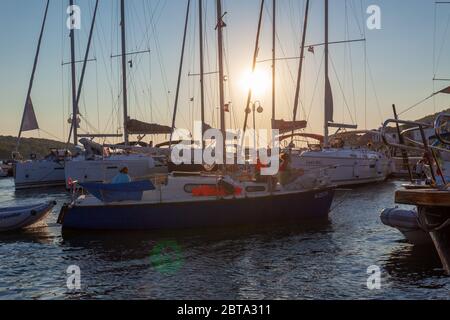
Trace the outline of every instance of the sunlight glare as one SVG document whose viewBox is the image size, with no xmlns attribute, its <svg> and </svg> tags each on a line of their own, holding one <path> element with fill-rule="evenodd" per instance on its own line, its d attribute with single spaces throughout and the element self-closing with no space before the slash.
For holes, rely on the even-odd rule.
<svg viewBox="0 0 450 320">
<path fill-rule="evenodd" d="M 265 94 L 271 84 L 271 76 L 267 73 L 261 70 L 256 70 L 253 74 L 250 70 L 246 70 L 242 75 L 241 80 L 241 87 L 244 92 L 248 92 L 249 89 L 252 89 L 253 95 L 257 97 Z"/>
</svg>

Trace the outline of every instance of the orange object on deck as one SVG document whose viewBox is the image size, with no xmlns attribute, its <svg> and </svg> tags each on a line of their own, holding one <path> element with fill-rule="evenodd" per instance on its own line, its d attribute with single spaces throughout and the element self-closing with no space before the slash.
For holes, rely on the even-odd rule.
<svg viewBox="0 0 450 320">
<path fill-rule="evenodd" d="M 205 186 L 200 186 L 192 190 L 192 193 L 194 197 L 218 196 L 227 196 L 231 195 L 223 188 L 214 186 L 204 185 Z M 242 191 L 242 189 L 238 187 L 235 187 L 234 191 L 234 195 L 236 196 L 241 195 Z"/>
</svg>

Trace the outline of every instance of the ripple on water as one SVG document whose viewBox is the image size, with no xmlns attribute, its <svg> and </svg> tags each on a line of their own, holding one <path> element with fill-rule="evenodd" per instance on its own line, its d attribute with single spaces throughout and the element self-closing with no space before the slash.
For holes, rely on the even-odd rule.
<svg viewBox="0 0 450 320">
<path fill-rule="evenodd" d="M 337 192 L 333 211 L 328 223 L 287 226 L 253 227 L 177 232 L 157 232 L 62 234 L 56 222 L 58 211 L 68 197 L 63 190 L 56 189 L 27 192 L 14 192 L 12 180 L 0 180 L 0 201 L 1 205 L 55 199 L 59 203 L 49 218 L 47 227 L 16 234 L 0 234 L 0 260 L 2 267 L 0 282 L 0 299 L 202 299 L 435 299 L 449 299 L 450 282 L 440 269 L 439 259 L 432 250 L 413 247 L 406 243 L 400 233 L 381 224 L 379 214 L 382 209 L 393 205 L 393 192 L 401 183 L 393 182 L 358 188 L 350 192 Z M 81 267 L 82 289 L 71 293 L 66 286 L 66 270 L 71 264 Z M 366 286 L 368 266 L 378 265 L 382 272 L 382 288 L 378 291 L 369 291 Z"/>
</svg>

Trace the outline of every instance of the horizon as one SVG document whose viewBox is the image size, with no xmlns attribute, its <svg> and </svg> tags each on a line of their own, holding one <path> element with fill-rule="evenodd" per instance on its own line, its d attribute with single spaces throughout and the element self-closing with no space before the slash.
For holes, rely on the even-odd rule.
<svg viewBox="0 0 450 320">
<path fill-rule="evenodd" d="M 433 82 L 433 76 L 447 78 L 450 74 L 450 62 L 446 62 L 445 55 L 450 53 L 450 45 L 446 39 L 450 17 L 450 6 L 436 8 L 432 0 L 369 1 L 348 0 L 344 3 L 330 0 L 330 41 L 366 38 L 366 43 L 330 46 L 330 75 L 335 101 L 335 122 L 358 123 L 360 129 L 377 129 L 385 119 L 392 117 L 392 104 L 396 104 L 399 112 L 444 87 L 447 82 Z M 134 67 L 128 69 L 130 115 L 140 120 L 170 125 L 181 49 L 186 1 L 158 1 L 134 0 L 127 2 L 128 51 L 151 50 L 150 54 L 132 56 Z M 0 48 L 0 91 L 2 116 L 0 120 L 0 135 L 17 136 L 45 2 L 46 1 L 2 1 L 7 5 L 0 13 L 0 20 L 5 27 L 0 28 L 0 42 L 9 44 Z M 41 130 L 25 133 L 23 137 L 32 137 L 65 140 L 68 134 L 69 100 L 69 68 L 60 66 L 62 61 L 68 62 L 68 31 L 65 27 L 67 2 L 51 3 L 32 95 L 33 103 Z M 82 129 L 112 134 L 121 124 L 120 74 L 118 61 L 111 60 L 109 56 L 119 52 L 117 2 L 100 2 L 99 12 L 91 55 L 98 60 L 88 64 L 80 110 L 90 123 L 82 122 Z M 243 124 L 246 93 L 242 79 L 251 66 L 260 1 L 224 0 L 226 31 L 227 101 L 232 101 L 232 112 L 227 115 L 227 127 L 240 128 Z M 190 129 L 194 121 L 199 119 L 199 80 L 187 74 L 198 72 L 198 47 L 197 2 L 193 0 L 191 10 L 180 98 L 177 126 Z M 309 120 L 307 132 L 322 133 L 323 112 L 322 49 L 317 47 L 314 54 L 306 52 L 298 119 Z M 277 58 L 298 57 L 305 1 L 278 0 L 278 22 Z M 291 120 L 298 60 L 277 61 L 277 119 Z M 214 6 L 206 2 L 205 41 L 207 53 L 205 71 L 215 71 L 215 55 Z M 323 41 L 323 1 L 312 1 L 306 43 L 319 43 Z M 77 44 L 77 60 L 83 57 L 94 1 L 77 1 L 82 11 L 82 29 L 76 30 Z M 449 96 L 437 96 L 408 113 L 402 118 L 417 119 L 448 108 Z M 271 55 L 271 1 L 266 1 L 260 49 L 258 60 L 268 59 Z M 213 126 L 217 124 L 217 77 L 213 75 L 206 78 L 207 104 L 207 122 Z M 264 83 L 264 88 L 254 100 L 261 101 L 265 113 L 258 115 L 257 126 L 262 128 L 270 126 L 271 111 L 271 84 Z M 368 30 L 365 24 L 369 14 L 364 13 L 369 5 L 378 5 L 381 9 L 381 30 Z M 265 78 L 270 77 L 271 69 L 270 63 L 259 63 L 257 71 Z M 367 114 L 365 106 L 365 89 L 367 85 Z M 366 49 L 368 66 L 363 66 Z M 82 67 L 77 64 L 77 78 Z"/>
</svg>

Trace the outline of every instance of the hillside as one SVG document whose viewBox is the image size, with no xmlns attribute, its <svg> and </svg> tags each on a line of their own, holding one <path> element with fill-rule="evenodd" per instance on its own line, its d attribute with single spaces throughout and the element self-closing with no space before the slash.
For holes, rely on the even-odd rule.
<svg viewBox="0 0 450 320">
<path fill-rule="evenodd" d="M 49 152 L 51 148 L 59 148 L 63 149 L 66 148 L 66 144 L 62 142 L 45 139 L 31 138 L 22 138 L 20 147 L 19 151 L 24 158 L 29 158 L 29 154 L 36 154 L 40 158 L 45 157 Z M 0 160 L 10 159 L 12 151 L 14 150 L 17 142 L 17 138 L 10 136 L 0 136 Z M 69 146 L 72 147 L 72 145 Z"/>
<path fill-rule="evenodd" d="M 431 123 L 434 122 L 436 118 L 439 114 L 444 112 L 445 113 L 450 113 L 450 107 L 449 109 L 441 111 L 435 114 L 426 116 L 427 117 L 422 118 L 416 121 L 427 123 Z"/>
</svg>

